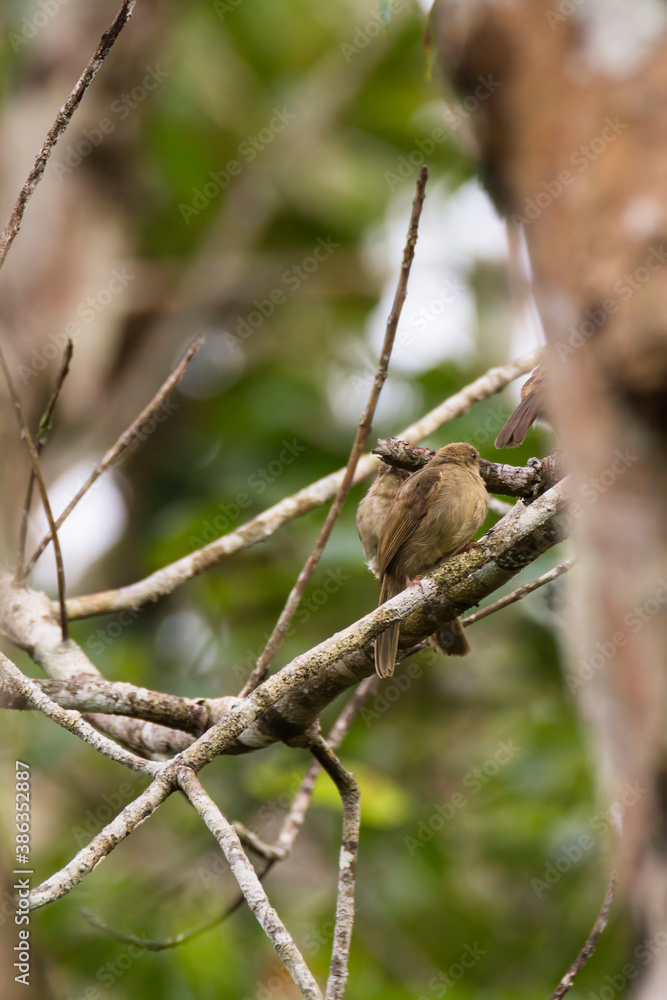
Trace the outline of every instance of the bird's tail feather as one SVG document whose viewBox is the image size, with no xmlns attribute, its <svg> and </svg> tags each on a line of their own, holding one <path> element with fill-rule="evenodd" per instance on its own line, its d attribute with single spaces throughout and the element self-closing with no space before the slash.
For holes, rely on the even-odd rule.
<svg viewBox="0 0 667 1000">
<path fill-rule="evenodd" d="M 396 657 L 398 646 L 400 628 L 398 624 L 392 626 L 375 638 L 375 660 L 376 672 L 380 678 L 390 676 L 394 673 Z M 394 591 L 385 575 L 382 584 L 379 601 L 379 606 L 395 595 Z"/>
</svg>

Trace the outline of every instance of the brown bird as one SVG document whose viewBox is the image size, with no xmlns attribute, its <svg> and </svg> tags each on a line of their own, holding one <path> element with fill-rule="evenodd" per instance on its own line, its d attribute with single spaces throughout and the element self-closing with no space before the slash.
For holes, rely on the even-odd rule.
<svg viewBox="0 0 667 1000">
<path fill-rule="evenodd" d="M 379 469 L 376 477 L 370 488 L 358 505 L 356 521 L 357 528 L 369 569 L 376 577 L 380 576 L 377 563 L 377 552 L 379 535 L 388 512 L 400 486 L 410 476 L 409 472 L 382 464 Z"/>
<path fill-rule="evenodd" d="M 395 596 L 407 585 L 440 562 L 464 549 L 484 520 L 488 507 L 488 495 L 479 470 L 480 457 L 478 451 L 468 443 L 452 443 L 440 449 L 425 467 L 412 475 L 400 486 L 380 531 L 376 563 L 382 582 L 379 604 Z M 381 678 L 393 674 L 399 635 L 399 625 L 395 624 L 377 637 L 375 645 L 376 671 Z M 470 650 L 460 622 L 457 618 L 451 625 L 449 635 L 443 643 L 450 655 L 464 655 Z"/>
<path fill-rule="evenodd" d="M 510 448 L 519 446 L 524 440 L 529 427 L 536 421 L 546 421 L 546 386 L 547 378 L 543 366 L 538 366 L 524 384 L 521 390 L 521 402 L 503 426 L 494 442 L 497 449 L 506 447 Z"/>
</svg>

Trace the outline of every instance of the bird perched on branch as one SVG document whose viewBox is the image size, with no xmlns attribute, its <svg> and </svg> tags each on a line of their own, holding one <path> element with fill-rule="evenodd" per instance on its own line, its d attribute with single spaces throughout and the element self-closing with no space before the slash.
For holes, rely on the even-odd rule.
<svg viewBox="0 0 667 1000">
<path fill-rule="evenodd" d="M 379 468 L 376 478 L 368 491 L 359 504 L 356 518 L 357 528 L 368 566 L 372 573 L 379 578 L 377 559 L 378 542 L 380 533 L 388 512 L 399 488 L 409 476 L 409 472 L 384 464 Z"/>
<path fill-rule="evenodd" d="M 519 446 L 524 440 L 529 427 L 536 421 L 547 421 L 545 405 L 546 401 L 546 374 L 542 366 L 538 366 L 521 388 L 521 402 L 502 427 L 495 441 L 495 447 L 498 449 L 506 447 L 510 448 Z"/>
<path fill-rule="evenodd" d="M 464 549 L 484 520 L 488 507 L 488 495 L 480 473 L 480 457 L 478 451 L 468 443 L 452 443 L 440 449 L 426 466 L 408 477 L 400 486 L 383 522 L 379 535 L 377 553 L 377 570 L 382 582 L 379 605 L 393 597 L 438 563 Z M 393 674 L 399 635 L 399 625 L 395 624 L 377 637 L 375 645 L 376 671 L 381 678 Z M 470 650 L 460 622 L 457 618 L 450 626 L 450 641 L 445 644 L 449 655 L 464 655 Z"/>
</svg>

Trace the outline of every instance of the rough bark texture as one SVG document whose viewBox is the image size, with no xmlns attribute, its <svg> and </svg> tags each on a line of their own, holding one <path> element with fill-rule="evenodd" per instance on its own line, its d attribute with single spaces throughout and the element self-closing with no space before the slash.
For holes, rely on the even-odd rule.
<svg viewBox="0 0 667 1000">
<path fill-rule="evenodd" d="M 664 241 L 667 228 L 667 135 L 663 117 L 667 99 L 667 7 L 654 1 L 623 4 L 594 0 L 564 8 L 546 0 L 444 0 L 437 4 L 437 43 L 448 70 L 463 94 L 474 94 L 480 76 L 494 78 L 494 92 L 471 116 L 485 181 L 510 226 L 523 229 L 530 254 L 535 291 L 548 339 L 549 408 L 560 440 L 565 467 L 572 476 L 573 526 L 581 561 L 578 590 L 572 596 L 574 647 L 570 683 L 594 732 L 600 781 L 610 803 L 618 800 L 629 783 L 643 789 L 636 806 L 626 811 L 617 840 L 622 886 L 630 896 L 639 934 L 654 934 L 667 921 L 667 881 L 665 789 L 665 663 L 667 659 L 667 392 L 667 277 Z M 662 951 L 638 988 L 642 1000 L 666 996 L 667 955 Z"/>
</svg>

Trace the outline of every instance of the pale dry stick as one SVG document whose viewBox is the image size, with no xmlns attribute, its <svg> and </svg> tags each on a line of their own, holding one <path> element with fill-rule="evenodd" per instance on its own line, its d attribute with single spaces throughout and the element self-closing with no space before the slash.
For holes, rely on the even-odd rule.
<svg viewBox="0 0 667 1000">
<path fill-rule="evenodd" d="M 30 892 L 30 908 L 34 909 L 56 901 L 69 892 L 97 867 L 100 862 L 111 853 L 114 848 L 148 818 L 169 796 L 174 790 L 174 781 L 163 771 L 154 778 L 151 784 L 130 803 L 85 846 L 76 855 L 69 863 Z"/>
<path fill-rule="evenodd" d="M 358 463 L 371 430 L 373 419 L 382 388 L 386 380 L 397 328 L 407 294 L 407 289 L 418 236 L 418 228 L 424 201 L 428 170 L 424 164 L 421 168 L 413 201 L 406 243 L 404 250 L 399 278 L 390 314 L 387 321 L 383 345 L 368 400 L 361 418 L 343 477 L 318 538 L 300 573 L 266 645 L 240 694 L 242 698 L 247 696 L 265 677 L 271 662 L 290 625 L 309 582 L 316 568 L 352 485 Z"/>
<path fill-rule="evenodd" d="M 197 337 L 190 346 L 179 363 L 174 369 L 149 403 L 106 453 L 57 519 L 55 527 L 59 528 L 100 476 L 116 462 L 163 403 L 180 379 L 203 343 L 203 337 Z M 25 575 L 29 573 L 50 542 L 54 532 L 51 528 L 40 542 L 27 565 Z"/>
<path fill-rule="evenodd" d="M 176 774 L 180 787 L 202 820 L 218 842 L 249 906 L 305 1000 L 322 1000 L 322 995 L 313 976 L 288 931 L 269 902 L 267 895 L 252 865 L 247 857 L 232 825 L 224 816 L 216 804 L 205 791 L 194 772 L 188 767 L 181 767 Z"/>
<path fill-rule="evenodd" d="M 329 775 L 339 791 L 343 807 L 343 816 L 336 914 L 330 971 L 324 1000 L 342 1000 L 348 976 L 349 953 L 354 919 L 357 857 L 360 828 L 360 792 L 353 775 L 346 770 L 326 741 L 319 735 L 310 745 L 311 752 L 320 765 Z"/>
<path fill-rule="evenodd" d="M 341 469 L 313 483 L 261 513 L 234 531 L 228 533 L 137 582 L 116 589 L 69 599 L 67 605 L 69 620 L 75 620 L 122 610 L 133 610 L 170 594 L 181 585 L 232 555 L 265 540 L 286 524 L 332 499 L 340 486 L 344 473 Z M 473 404 L 500 391 L 516 378 L 532 371 L 540 354 L 536 351 L 508 364 L 490 370 L 402 431 L 396 436 L 411 443 L 417 443 L 445 424 L 468 412 Z M 355 485 L 376 471 L 380 461 L 370 453 L 360 459 L 354 479 Z"/>
<path fill-rule="evenodd" d="M 65 605 L 65 578 L 62 554 L 47 490 L 42 474 L 38 455 L 26 421 L 24 417 L 20 398 L 14 385 L 3 353 L 0 348 L 0 362 L 11 398 L 18 425 L 21 438 L 25 444 L 41 497 L 45 514 L 53 536 L 57 576 L 60 622 L 62 642 L 66 642 L 69 636 L 67 616 Z"/>
<path fill-rule="evenodd" d="M 11 215 L 0 239 L 0 268 L 2 267 L 10 247 L 20 228 L 26 207 L 37 185 L 42 177 L 48 160 L 57 142 L 69 124 L 87 89 L 101 67 L 115 41 L 132 14 L 136 0 L 123 0 L 119 11 L 108 29 L 102 36 L 97 48 L 67 100 L 58 113 L 55 120 L 48 133 L 31 171 L 20 193 Z"/>
<path fill-rule="evenodd" d="M 576 562 L 575 558 L 570 558 L 534 580 L 518 588 L 502 598 L 462 619 L 462 625 L 468 626 L 520 600 L 537 589 L 553 581 L 571 569 Z"/>
<path fill-rule="evenodd" d="M 19 693 L 23 698 L 48 718 L 75 735 L 103 755 L 138 772 L 153 775 L 158 773 L 160 765 L 144 759 L 130 752 L 99 732 L 81 717 L 78 711 L 64 709 L 49 697 L 35 680 L 25 676 L 12 661 L 0 653 L 0 673 L 12 690 Z"/>
<path fill-rule="evenodd" d="M 63 360 L 45 411 L 40 421 L 36 441 L 36 453 L 40 454 L 48 438 L 56 405 L 65 380 L 68 374 L 73 351 L 73 342 L 69 337 L 63 355 Z M 31 467 L 21 520 L 17 557 L 17 567 L 15 578 L 17 584 L 23 583 L 25 576 L 25 550 L 28 524 L 33 495 L 35 480 L 34 471 Z"/>
<path fill-rule="evenodd" d="M 593 953 L 599 939 L 607 924 L 610 910 L 613 901 L 618 875 L 614 872 L 611 877 L 607 891 L 599 914 L 592 930 L 584 946 L 575 961 L 570 967 L 552 996 L 550 1000 L 560 1000 L 572 987 L 577 973 L 581 970 Z"/>
</svg>

